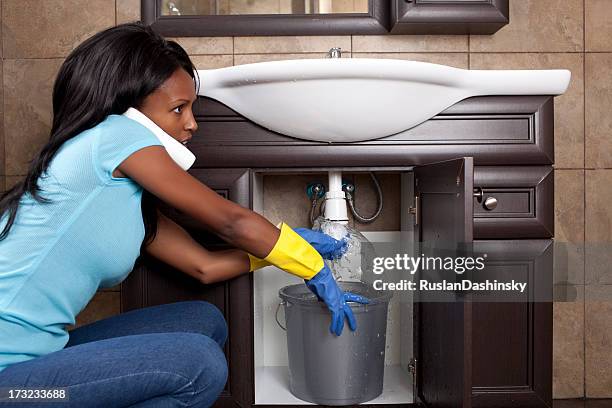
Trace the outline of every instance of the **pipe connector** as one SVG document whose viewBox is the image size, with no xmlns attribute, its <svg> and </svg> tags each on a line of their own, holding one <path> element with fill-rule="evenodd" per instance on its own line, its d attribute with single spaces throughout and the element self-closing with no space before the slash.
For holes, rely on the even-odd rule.
<svg viewBox="0 0 612 408">
<path fill-rule="evenodd" d="M 338 222 L 344 224 L 348 224 L 348 215 L 346 197 L 345 193 L 342 189 L 342 185 L 341 172 L 337 171 L 329 171 L 328 174 L 329 186 L 329 190 L 325 195 L 325 210 L 324 217 L 328 220 Z"/>
</svg>

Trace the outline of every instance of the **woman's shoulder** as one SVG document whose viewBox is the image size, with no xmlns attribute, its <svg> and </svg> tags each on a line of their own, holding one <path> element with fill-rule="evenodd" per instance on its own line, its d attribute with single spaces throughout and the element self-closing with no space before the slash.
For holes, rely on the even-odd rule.
<svg viewBox="0 0 612 408">
<path fill-rule="evenodd" d="M 97 169 L 101 170 L 101 176 L 102 180 L 107 181 L 112 179 L 112 174 L 119 164 L 136 151 L 149 146 L 162 144 L 153 132 L 134 120 L 124 116 L 115 114 L 107 116 L 98 126 L 92 139 L 92 158 Z"/>
<path fill-rule="evenodd" d="M 115 114 L 110 114 L 101 122 L 95 127 L 101 130 L 125 130 L 143 132 L 151 133 L 147 128 L 134 120 L 127 117 L 123 115 Z"/>
<path fill-rule="evenodd" d="M 111 114 L 107 116 L 105 119 L 92 129 L 93 130 L 100 133 L 110 133 L 122 138 L 131 139 L 149 139 L 156 140 L 154 133 L 146 127 L 134 120 L 122 115 Z M 104 137 L 112 137 L 106 135 Z"/>
</svg>

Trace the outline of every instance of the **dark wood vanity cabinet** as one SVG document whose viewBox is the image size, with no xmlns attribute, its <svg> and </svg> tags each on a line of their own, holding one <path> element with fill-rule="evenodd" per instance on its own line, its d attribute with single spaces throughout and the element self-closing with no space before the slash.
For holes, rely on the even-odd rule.
<svg viewBox="0 0 612 408">
<path fill-rule="evenodd" d="M 455 235 L 473 243 L 473 251 L 487 254 L 490 279 L 508 280 L 514 277 L 530 282 L 528 293 L 514 302 L 471 302 L 444 304 L 415 304 L 417 375 L 417 394 L 422 403 L 432 407 L 550 407 L 552 403 L 552 291 L 553 183 L 553 98 L 549 96 L 472 97 L 458 103 L 426 122 L 410 130 L 376 141 L 332 145 L 295 139 L 266 130 L 213 100 L 201 99 L 195 106 L 199 129 L 190 146 L 197 159 L 190 173 L 223 196 L 248 208 L 253 208 L 253 171 L 264 168 L 326 168 L 332 161 L 335 167 L 362 169 L 369 168 L 412 168 L 415 176 L 425 180 L 432 175 L 445 173 L 454 204 L 430 201 L 420 215 L 419 234 L 441 234 L 447 225 L 455 225 Z M 215 285 L 205 285 L 153 259 L 140 257 L 134 270 L 121 285 L 122 311 L 181 300 L 202 299 L 218 305 L 229 324 L 229 336 L 225 351 L 230 365 L 229 379 L 217 406 L 250 406 L 254 404 L 253 283 L 251 273 Z M 225 244 L 195 221 L 171 208 L 163 207 L 163 211 L 190 231 L 193 237 L 211 250 L 225 248 Z M 423 194 L 440 178 L 434 177 L 414 191 Z M 442 354 L 427 347 L 444 338 Z"/>
</svg>

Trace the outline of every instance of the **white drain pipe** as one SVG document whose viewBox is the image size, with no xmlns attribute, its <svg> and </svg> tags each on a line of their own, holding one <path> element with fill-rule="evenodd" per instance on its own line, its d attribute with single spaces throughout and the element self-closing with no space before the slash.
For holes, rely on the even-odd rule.
<svg viewBox="0 0 612 408">
<path fill-rule="evenodd" d="M 348 224 L 347 206 L 345 193 L 342 189 L 342 173 L 339 171 L 329 171 L 328 174 L 329 188 L 325 195 L 325 208 L 324 215 L 325 219 L 343 224 Z"/>
</svg>

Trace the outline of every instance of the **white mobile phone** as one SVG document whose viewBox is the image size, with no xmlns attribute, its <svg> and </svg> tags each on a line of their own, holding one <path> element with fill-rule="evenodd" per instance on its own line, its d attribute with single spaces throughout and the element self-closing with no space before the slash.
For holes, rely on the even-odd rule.
<svg viewBox="0 0 612 408">
<path fill-rule="evenodd" d="M 138 122 L 149 129 L 160 141 L 166 149 L 171 158 L 184 170 L 188 170 L 193 164 L 196 158 L 194 154 L 186 147 L 168 134 L 149 118 L 137 109 L 131 107 L 122 115 Z"/>
</svg>

